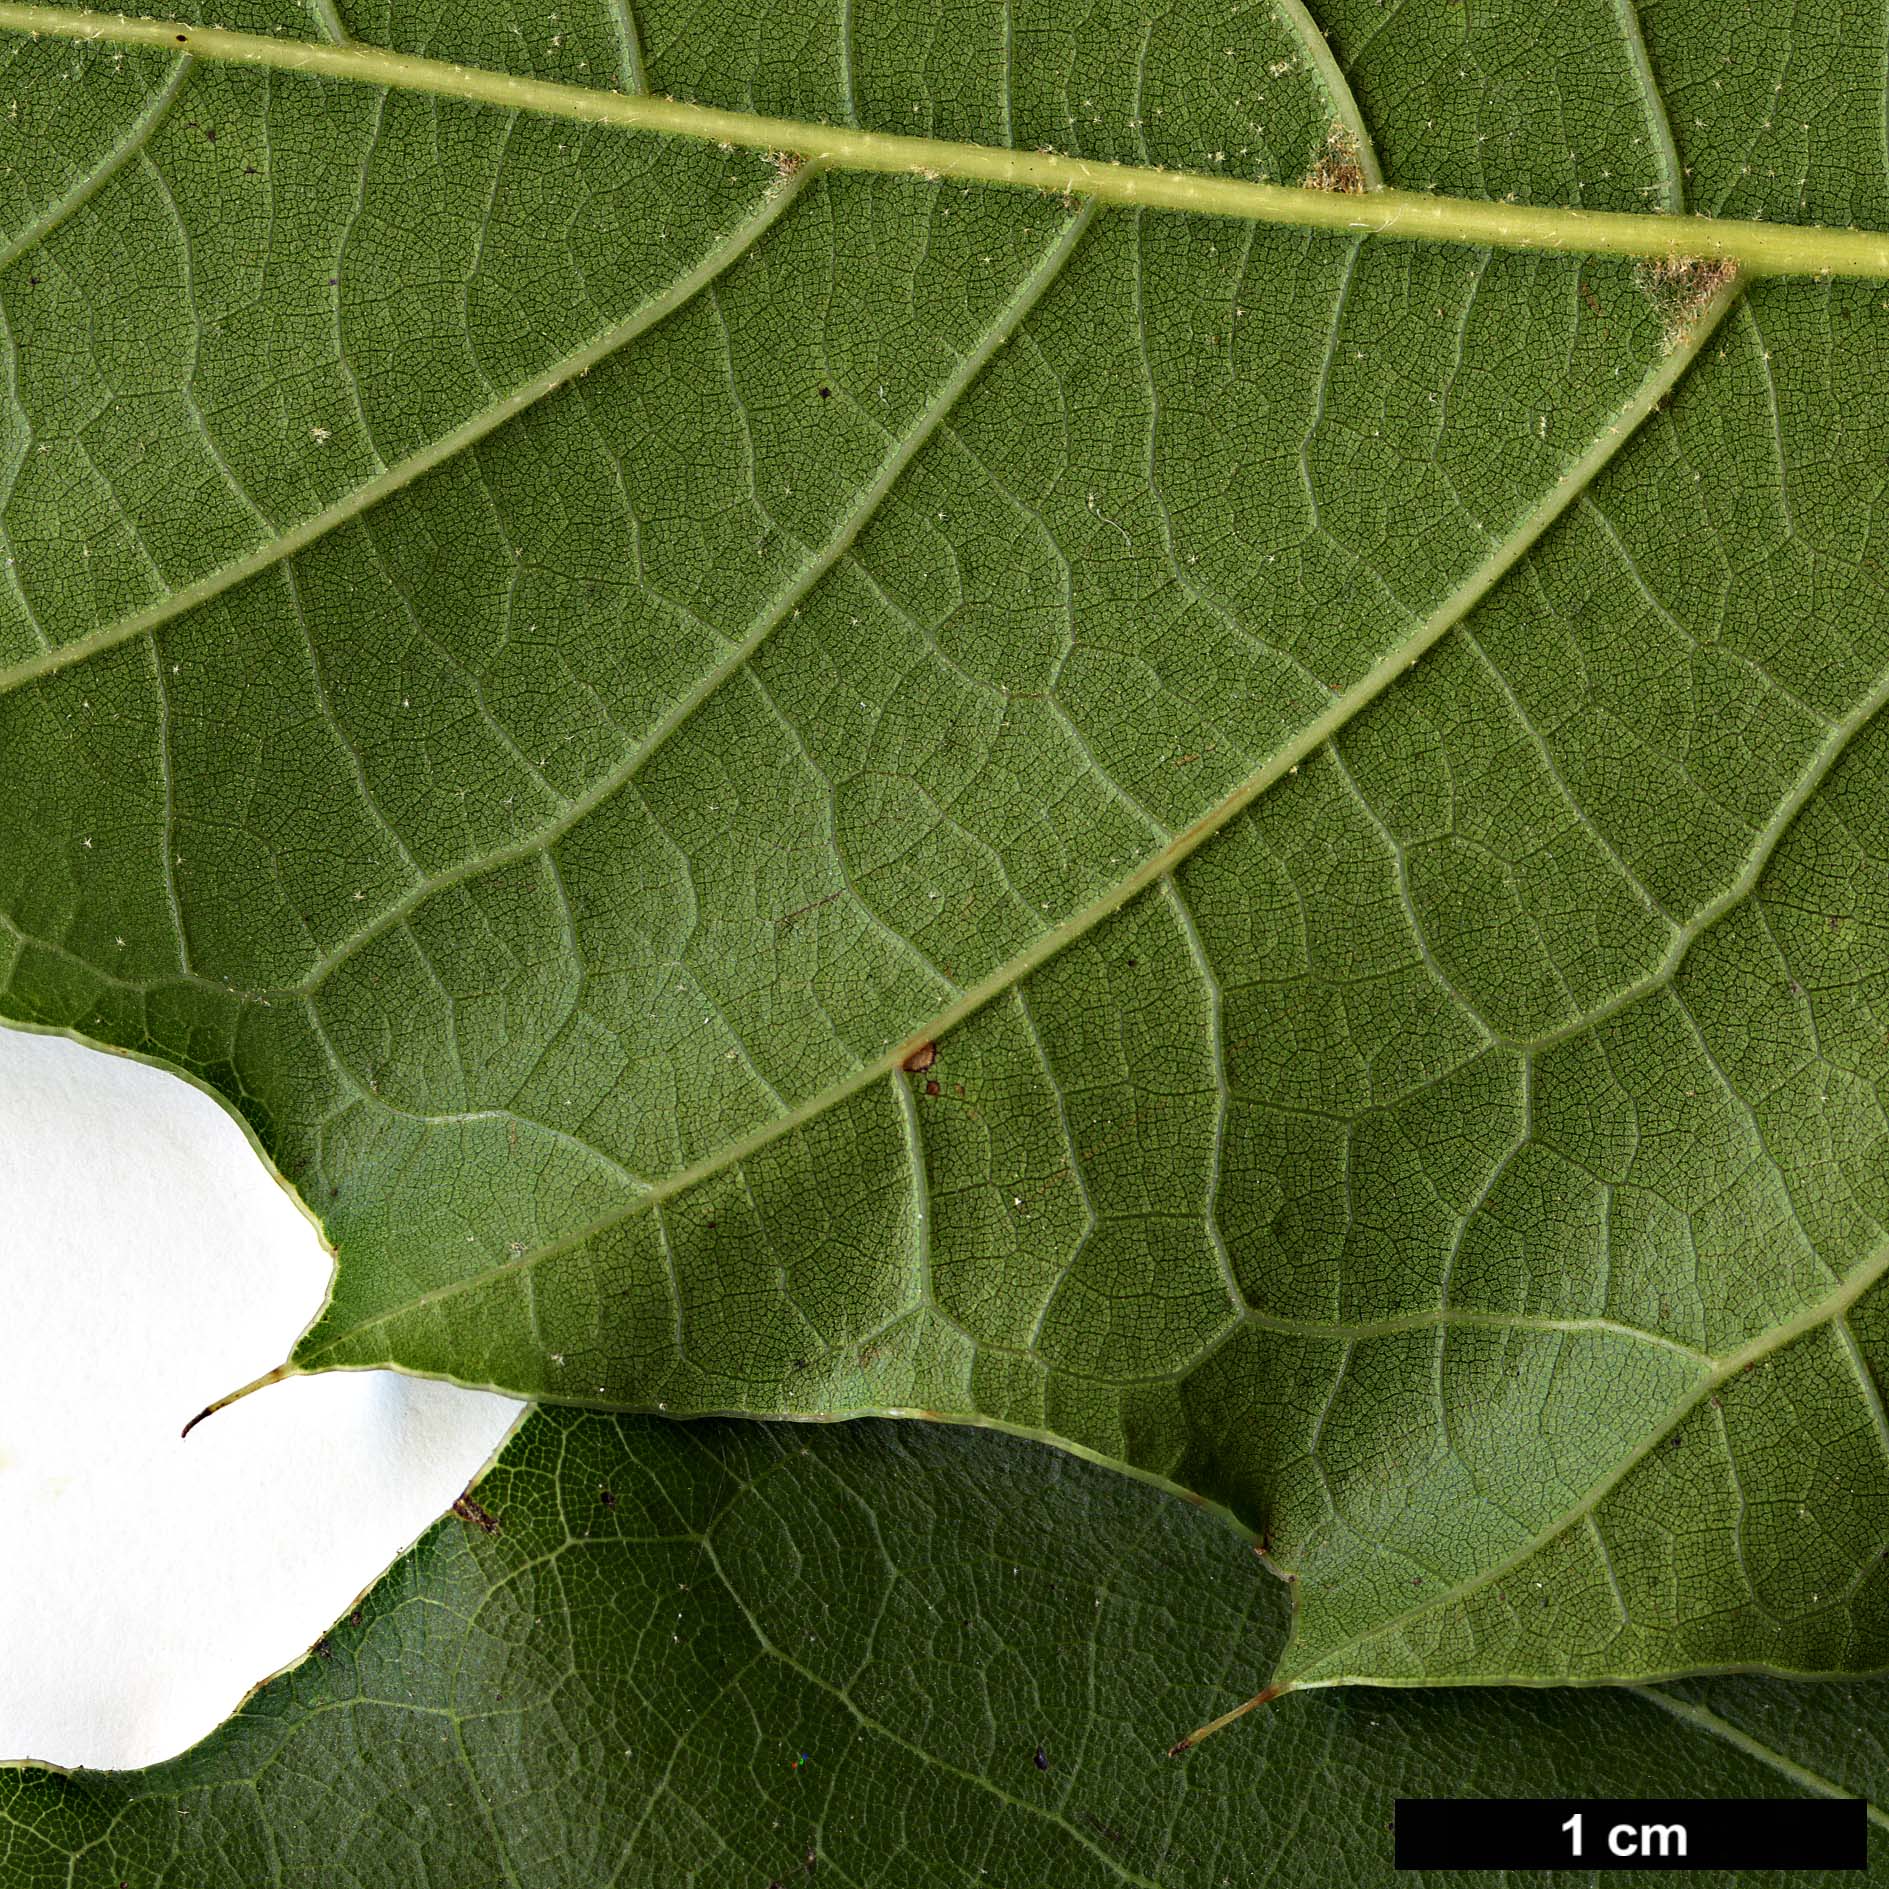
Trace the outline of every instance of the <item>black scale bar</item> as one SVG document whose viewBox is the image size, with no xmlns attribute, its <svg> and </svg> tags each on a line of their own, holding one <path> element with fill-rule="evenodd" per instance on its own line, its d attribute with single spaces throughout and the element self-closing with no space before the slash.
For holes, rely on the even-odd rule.
<svg viewBox="0 0 1889 1889">
<path fill-rule="evenodd" d="M 1401 1870 L 1864 1870 L 1867 1866 L 1867 1806 L 1857 1799 L 1457 1799 L 1398 1799 L 1395 1826 L 1395 1866 Z"/>
</svg>

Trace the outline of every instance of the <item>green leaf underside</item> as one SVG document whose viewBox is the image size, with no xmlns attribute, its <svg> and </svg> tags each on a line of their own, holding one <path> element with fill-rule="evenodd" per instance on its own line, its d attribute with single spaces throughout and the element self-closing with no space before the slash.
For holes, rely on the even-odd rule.
<svg viewBox="0 0 1889 1889">
<path fill-rule="evenodd" d="M 1741 1665 L 1828 1674 L 1889 1664 L 1885 1131 L 1889 625 L 1878 553 L 1884 288 L 1860 282 L 1643 283 L 1626 261 L 1397 242 L 868 174 L 283 72 L 25 38 L 8 43 L 0 472 L 0 1002 L 9 1016 L 166 1060 L 224 1095 L 325 1225 L 339 1268 L 299 1368 L 396 1365 L 571 1403 L 769 1415 L 919 1412 L 1037 1433 L 1208 1496 L 1261 1529 L 1300 1597 L 1280 1676 L 1301 1683 L 1617 1679 Z M 739 12 L 670 5 L 235 15 L 234 30 L 351 34 L 402 52 L 788 118 L 1294 182 L 1361 126 L 1389 183 L 1473 197 L 1821 224 L 1887 225 L 1882 21 L 1827 4 L 1786 44 L 1730 6 L 1481 6 L 1383 28 L 1377 7 L 997 8 L 947 32 L 915 5 Z"/>
<path fill-rule="evenodd" d="M 882 1889 L 1250 1885 L 1303 1889 L 1386 1883 L 1397 1796 L 1886 1793 L 1885 1751 L 1857 1725 L 1883 1722 L 1883 1680 L 1804 1688 L 1748 1680 L 1699 1682 L 1684 1692 L 1315 1693 L 1291 1696 L 1181 1764 L 1162 1759 L 1158 1740 L 1207 1694 L 1256 1685 L 1285 1635 L 1286 1589 L 1252 1577 L 1248 1548 L 1210 1516 L 1039 1446 L 924 1427 L 691 1425 L 546 1410 L 528 1418 L 460 1516 L 447 1516 L 296 1667 L 256 1692 L 232 1721 L 184 1757 L 138 1774 L 0 1772 L 0 1877 L 21 1889 L 267 1889 L 296 1882 L 686 1887 L 833 1881 Z M 1695 1880 L 1758 1889 L 1851 1879 L 1742 1872 Z M 1872 1881 L 1880 1876 L 1888 1816 L 1871 1804 Z M 1428 1873 L 1431 1889 L 1480 1879 Z"/>
</svg>

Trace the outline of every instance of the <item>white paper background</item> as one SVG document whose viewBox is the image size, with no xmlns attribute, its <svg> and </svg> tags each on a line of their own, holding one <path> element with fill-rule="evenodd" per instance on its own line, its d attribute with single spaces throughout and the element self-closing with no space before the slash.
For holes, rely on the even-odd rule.
<svg viewBox="0 0 1889 1889">
<path fill-rule="evenodd" d="M 180 1079 L 64 1041 L 0 1029 L 0 1756 L 118 1768 L 169 1757 L 214 1728 L 257 1681 L 296 1658 L 463 1489 L 505 1434 L 521 1407 L 497 1396 L 378 1373 L 339 1373 L 284 1382 L 239 1401 L 180 1440 L 180 1426 L 209 1402 L 278 1365 L 325 1297 L 330 1263 L 314 1230 L 220 1107 Z"/>
</svg>

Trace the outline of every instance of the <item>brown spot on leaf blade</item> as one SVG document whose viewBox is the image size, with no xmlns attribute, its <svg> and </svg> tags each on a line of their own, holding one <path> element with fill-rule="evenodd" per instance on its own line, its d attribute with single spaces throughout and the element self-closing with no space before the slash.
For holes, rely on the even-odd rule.
<svg viewBox="0 0 1889 1889">
<path fill-rule="evenodd" d="M 467 1493 L 460 1496 L 453 1505 L 452 1512 L 463 1520 L 473 1524 L 486 1534 L 496 1534 L 500 1528 L 500 1521 Z"/>
</svg>

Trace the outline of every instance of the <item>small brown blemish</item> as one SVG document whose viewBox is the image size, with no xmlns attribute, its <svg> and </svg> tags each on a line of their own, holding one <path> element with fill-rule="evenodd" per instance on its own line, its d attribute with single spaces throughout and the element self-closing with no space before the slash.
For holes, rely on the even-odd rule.
<svg viewBox="0 0 1889 1889">
<path fill-rule="evenodd" d="M 468 1494 L 463 1494 L 454 1502 L 452 1512 L 463 1520 L 474 1524 L 487 1535 L 499 1532 L 500 1526 L 499 1520 Z"/>
<path fill-rule="evenodd" d="M 929 1097 L 934 1097 L 941 1094 L 941 1084 L 935 1079 L 926 1081 L 924 1093 Z"/>
<path fill-rule="evenodd" d="M 316 1642 L 313 1649 L 314 1653 L 324 1660 L 333 1660 L 333 1648 L 330 1640 L 325 1636 Z"/>
<path fill-rule="evenodd" d="M 1362 194 L 1366 188 L 1358 139 L 1346 126 L 1335 123 L 1330 128 L 1324 148 L 1303 181 L 1304 187 L 1344 194 Z"/>
<path fill-rule="evenodd" d="M 916 1048 L 902 1061 L 901 1068 L 907 1073 L 922 1073 L 930 1069 L 936 1060 L 937 1050 L 935 1042 L 927 1041 Z"/>
<path fill-rule="evenodd" d="M 358 1628 L 362 1623 L 362 1610 L 357 1607 L 350 1612 L 349 1619 L 349 1626 Z"/>
</svg>

